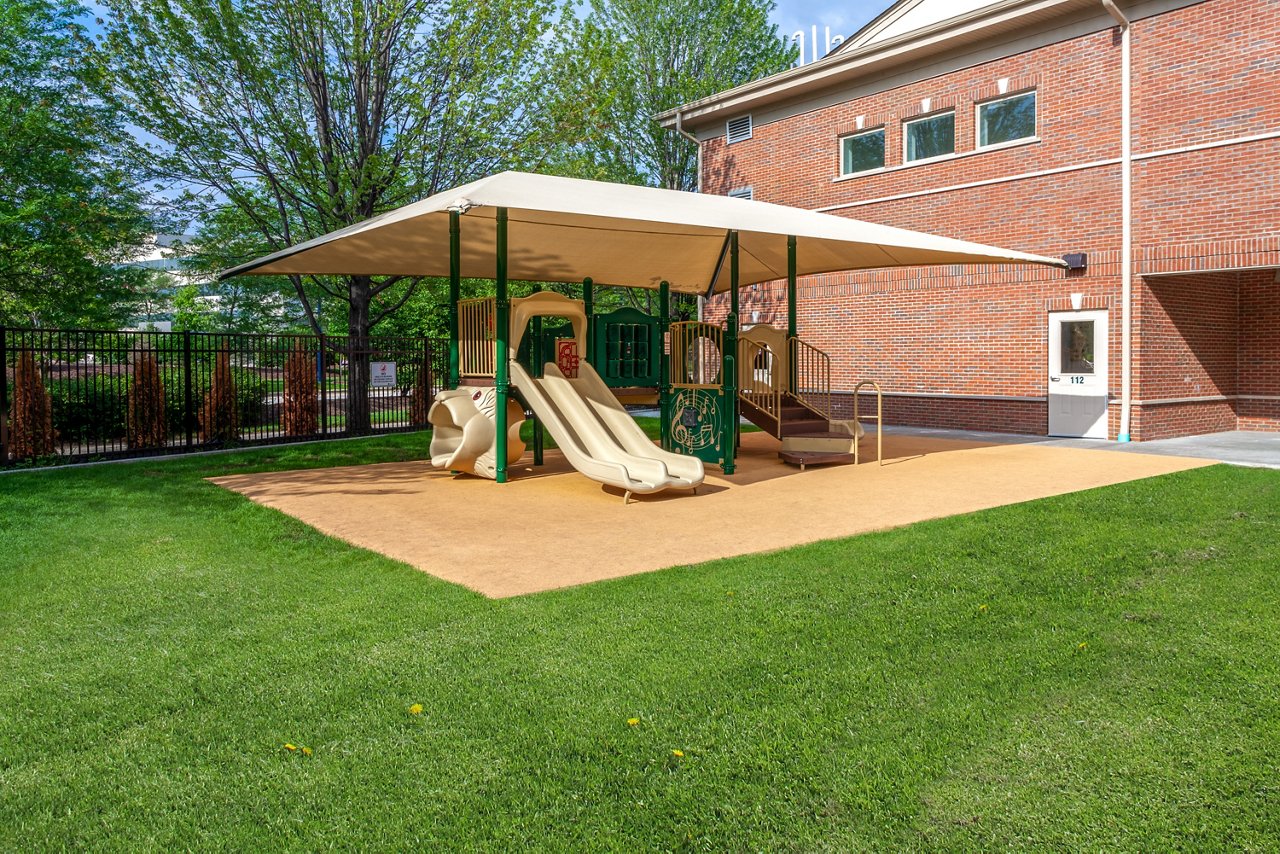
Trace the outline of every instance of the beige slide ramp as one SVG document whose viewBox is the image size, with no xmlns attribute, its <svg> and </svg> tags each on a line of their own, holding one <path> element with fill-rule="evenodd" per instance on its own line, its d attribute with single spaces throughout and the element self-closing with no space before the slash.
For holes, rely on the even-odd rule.
<svg viewBox="0 0 1280 854">
<path fill-rule="evenodd" d="M 657 460 L 663 463 L 671 476 L 684 481 L 693 486 L 702 481 L 704 474 L 703 462 L 695 457 L 665 451 L 653 442 L 625 409 L 592 366 L 586 363 L 579 365 L 579 377 L 569 380 L 592 414 L 617 445 L 633 456 Z"/>
<path fill-rule="evenodd" d="M 612 408 L 605 406 L 583 394 L 592 387 L 589 378 L 583 387 L 566 378 L 552 362 L 545 365 L 543 379 L 535 379 L 514 359 L 511 363 L 512 383 L 539 418 L 573 467 L 591 479 L 636 494 L 648 494 L 671 488 L 694 488 L 703 482 L 704 471 L 700 460 L 666 453 L 656 447 L 614 399 Z M 579 370 L 604 386 L 589 365 L 583 364 Z"/>
</svg>

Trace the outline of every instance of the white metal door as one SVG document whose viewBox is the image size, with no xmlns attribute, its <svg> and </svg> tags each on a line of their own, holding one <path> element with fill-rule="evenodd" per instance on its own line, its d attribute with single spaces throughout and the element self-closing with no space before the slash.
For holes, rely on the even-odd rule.
<svg viewBox="0 0 1280 854">
<path fill-rule="evenodd" d="M 1107 354 L 1108 316 L 1106 311 L 1079 311 L 1075 312 L 1054 312 L 1049 315 L 1048 368 L 1049 434 L 1053 436 L 1095 438 L 1107 438 L 1108 366 Z"/>
</svg>

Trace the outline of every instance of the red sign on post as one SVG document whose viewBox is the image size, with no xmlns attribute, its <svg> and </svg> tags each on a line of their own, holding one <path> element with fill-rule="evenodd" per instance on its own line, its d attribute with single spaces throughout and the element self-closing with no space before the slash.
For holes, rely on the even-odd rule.
<svg viewBox="0 0 1280 854">
<path fill-rule="evenodd" d="M 556 339 L 556 363 L 559 370 L 568 378 L 578 378 L 579 358 L 576 339 Z"/>
</svg>

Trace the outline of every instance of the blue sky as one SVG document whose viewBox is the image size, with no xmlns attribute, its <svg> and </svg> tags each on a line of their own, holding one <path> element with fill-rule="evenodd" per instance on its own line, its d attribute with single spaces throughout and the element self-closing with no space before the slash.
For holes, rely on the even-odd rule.
<svg viewBox="0 0 1280 854">
<path fill-rule="evenodd" d="M 778 25 L 780 34 L 788 35 L 800 29 L 810 32 L 813 25 L 817 25 L 819 36 L 819 50 L 823 50 L 824 30 L 829 25 L 833 35 L 838 33 L 848 37 L 892 4 L 893 0 L 846 0 L 840 3 L 829 0 L 777 0 L 777 5 L 771 17 Z M 809 61 L 809 50 L 805 51 L 805 60 Z"/>
</svg>

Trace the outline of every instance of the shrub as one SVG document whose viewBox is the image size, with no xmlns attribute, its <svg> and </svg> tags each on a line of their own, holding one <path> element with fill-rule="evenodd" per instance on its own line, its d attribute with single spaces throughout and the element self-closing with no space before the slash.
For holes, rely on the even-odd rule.
<svg viewBox="0 0 1280 854">
<path fill-rule="evenodd" d="M 239 439 L 240 425 L 234 375 L 231 368 L 229 351 L 224 349 L 217 352 L 210 386 L 200 410 L 200 425 L 203 443 L 233 442 Z"/>
<path fill-rule="evenodd" d="M 88 443 L 121 439 L 127 434 L 127 397 L 130 379 L 124 375 L 104 375 L 51 380 L 47 386 L 52 399 L 54 427 L 64 442 Z"/>
<path fill-rule="evenodd" d="M 12 456 L 20 461 L 54 454 L 57 437 L 52 420 L 52 400 L 44 386 L 41 374 L 31 352 L 21 352 L 17 362 L 10 418 L 10 444 Z"/>
<path fill-rule="evenodd" d="M 296 341 L 288 356 L 285 365 L 282 423 L 285 434 L 291 436 L 306 436 L 316 434 L 319 428 L 317 412 L 318 405 L 315 358 L 308 351 L 302 341 Z"/>
<path fill-rule="evenodd" d="M 130 448 L 151 448 L 164 446 L 168 432 L 168 421 L 164 388 L 155 354 L 144 346 L 135 351 L 133 359 L 133 377 L 128 386 L 128 443 Z"/>
<path fill-rule="evenodd" d="M 428 413 L 433 401 L 431 386 L 431 371 L 429 361 L 425 356 L 418 368 L 411 392 L 411 402 L 410 423 L 415 426 L 428 424 Z"/>
</svg>

